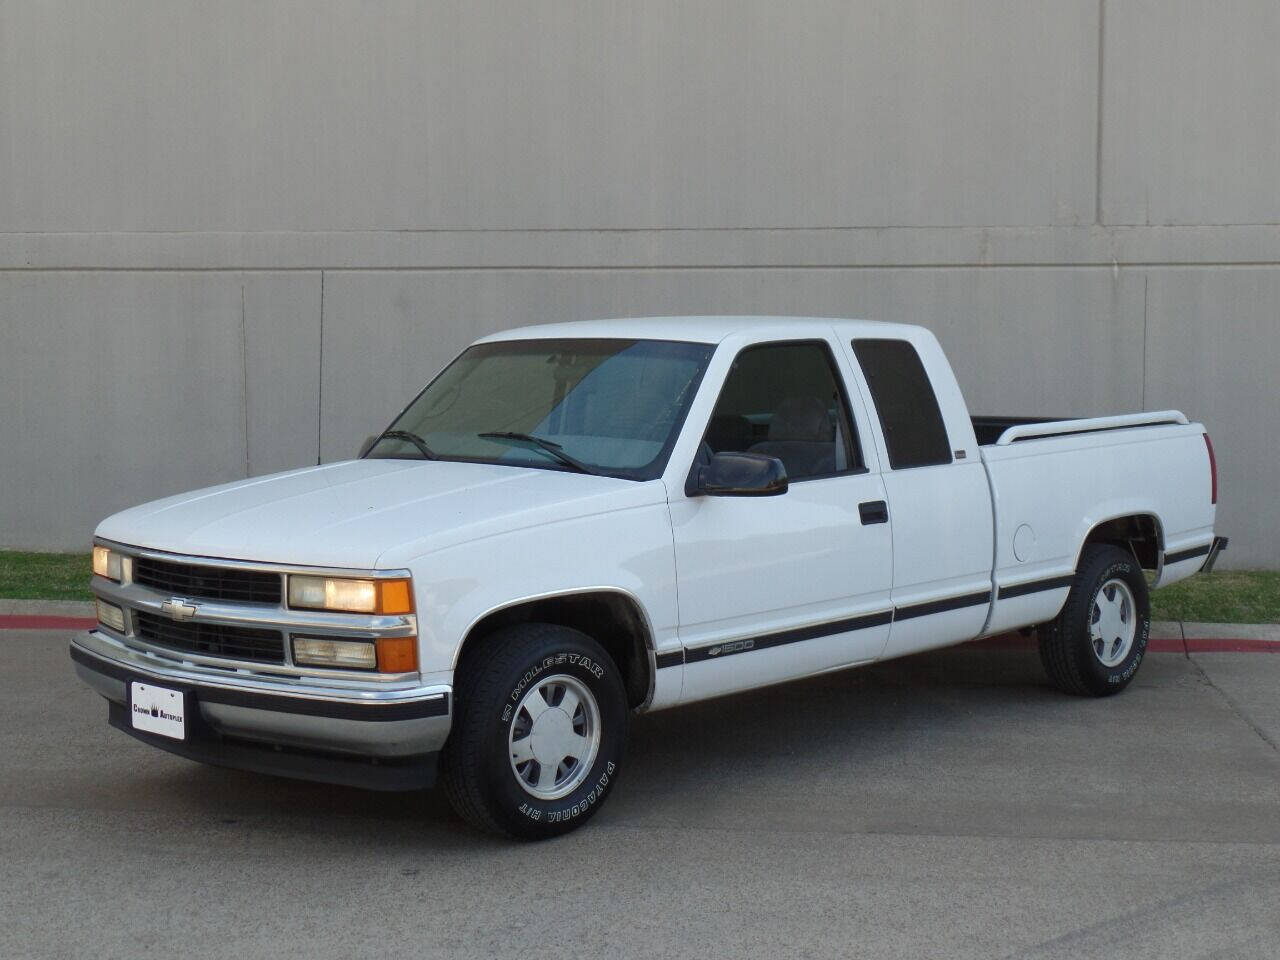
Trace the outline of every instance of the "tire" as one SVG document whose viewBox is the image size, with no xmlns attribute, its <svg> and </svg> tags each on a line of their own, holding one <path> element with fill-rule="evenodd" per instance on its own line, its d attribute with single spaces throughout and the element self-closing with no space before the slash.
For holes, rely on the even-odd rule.
<svg viewBox="0 0 1280 960">
<path fill-rule="evenodd" d="M 579 827 L 598 811 L 617 782 L 623 760 L 629 711 L 621 674 L 611 657 L 590 637 L 574 629 L 548 624 L 520 624 L 494 632 L 461 662 L 455 684 L 455 708 L 452 731 L 442 754 L 442 784 L 453 808 L 464 820 L 478 829 L 526 840 L 548 839 Z"/>
<path fill-rule="evenodd" d="M 1106 696 L 1121 692 L 1133 679 L 1146 653 L 1150 627 L 1149 593 L 1143 573 L 1133 554 L 1112 544 L 1090 544 L 1083 551 L 1079 568 L 1059 617 L 1039 629 L 1039 646 L 1042 662 L 1051 682 L 1060 690 L 1075 695 Z"/>
</svg>

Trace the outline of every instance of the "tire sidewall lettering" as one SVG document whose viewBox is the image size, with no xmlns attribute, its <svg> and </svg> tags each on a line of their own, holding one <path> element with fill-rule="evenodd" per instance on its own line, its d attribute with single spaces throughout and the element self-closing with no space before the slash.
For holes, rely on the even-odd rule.
<svg viewBox="0 0 1280 960">
<path fill-rule="evenodd" d="M 616 765 L 613 760 L 607 760 L 598 778 L 578 789 L 580 794 L 586 788 L 586 794 L 571 804 L 553 809 L 540 806 L 530 798 L 519 804 L 518 811 L 533 821 L 551 823 L 562 823 L 576 818 L 586 813 L 597 803 L 603 800 L 606 792 L 612 781 Z"/>
<path fill-rule="evenodd" d="M 608 724 L 605 720 L 605 738 L 613 739 L 607 756 L 604 742 L 588 779 L 571 794 L 553 801 L 541 801 L 527 793 L 508 770 L 503 778 L 511 792 L 514 809 L 530 821 L 546 825 L 561 824 L 581 818 L 602 802 L 616 779 L 618 758 L 612 754 L 620 745 L 615 734 L 608 729 Z M 525 669 L 502 703 L 496 733 L 505 754 L 509 729 L 522 699 L 544 674 L 566 674 L 580 678 L 599 696 L 598 683 L 608 675 L 609 666 L 590 655 L 569 651 L 562 651 L 543 657 Z"/>
<path fill-rule="evenodd" d="M 1137 672 L 1144 657 L 1149 640 L 1150 620 L 1149 616 L 1144 616 L 1139 619 L 1138 627 L 1129 656 L 1120 664 L 1115 667 L 1107 667 L 1098 661 L 1093 649 L 1092 641 L 1088 640 L 1090 659 L 1095 668 L 1103 673 L 1108 684 L 1114 685 L 1127 684 Z M 1097 578 L 1092 596 L 1095 601 L 1099 592 L 1104 584 L 1113 579 L 1123 579 L 1134 592 L 1136 602 L 1140 593 L 1134 582 L 1134 565 L 1127 561 L 1118 561 L 1109 565 Z M 1086 634 L 1089 628 L 1086 622 L 1085 628 Z M 1145 589 L 1145 580 L 1142 585 Z"/>
<path fill-rule="evenodd" d="M 547 656 L 524 672 L 504 703 L 500 720 L 505 724 L 512 720 L 516 708 L 532 683 L 544 673 L 553 670 L 560 672 L 567 670 L 571 673 L 581 671 L 587 674 L 587 678 L 602 679 L 606 674 L 606 667 L 597 660 L 587 655 L 565 651 L 551 656 Z"/>
</svg>

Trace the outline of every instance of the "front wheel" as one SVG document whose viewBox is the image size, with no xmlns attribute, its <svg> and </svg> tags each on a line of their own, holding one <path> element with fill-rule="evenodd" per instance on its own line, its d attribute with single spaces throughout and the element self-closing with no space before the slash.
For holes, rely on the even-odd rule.
<svg viewBox="0 0 1280 960">
<path fill-rule="evenodd" d="M 1149 594 L 1144 574 L 1132 554 L 1114 545 L 1094 544 L 1086 546 L 1074 581 L 1059 617 L 1039 629 L 1040 656 L 1052 683 L 1064 692 L 1080 695 L 1107 696 L 1121 691 L 1132 681 L 1145 655 L 1150 627 Z"/>
<path fill-rule="evenodd" d="M 619 775 L 625 743 L 628 712 L 625 692 L 617 666 L 598 643 L 578 631 L 550 624 L 519 624 L 482 639 L 480 647 L 460 664 L 453 728 L 442 758 L 442 784 L 456 812 L 475 827 L 523 839 L 544 839 L 578 827 L 598 811 Z"/>
</svg>

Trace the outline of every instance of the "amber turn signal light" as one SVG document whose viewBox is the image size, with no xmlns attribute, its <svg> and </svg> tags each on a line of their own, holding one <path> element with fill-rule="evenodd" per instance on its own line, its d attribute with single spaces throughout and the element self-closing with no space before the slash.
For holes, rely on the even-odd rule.
<svg viewBox="0 0 1280 960">
<path fill-rule="evenodd" d="M 406 579 L 376 581 L 377 587 L 377 612 L 383 614 L 398 614 L 409 613 L 413 611 L 412 594 L 410 588 L 411 581 Z"/>
<path fill-rule="evenodd" d="M 376 639 L 377 668 L 380 673 L 402 673 L 416 671 L 418 666 L 417 657 L 417 638 L 413 636 L 407 637 L 381 638 Z"/>
</svg>

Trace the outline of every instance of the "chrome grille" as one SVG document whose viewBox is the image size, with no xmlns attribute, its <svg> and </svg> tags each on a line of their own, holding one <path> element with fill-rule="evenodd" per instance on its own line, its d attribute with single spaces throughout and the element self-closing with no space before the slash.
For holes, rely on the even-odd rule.
<svg viewBox="0 0 1280 960">
<path fill-rule="evenodd" d="M 135 633 L 138 638 L 154 645 L 209 656 L 257 662 L 282 663 L 284 659 L 284 643 L 281 631 L 228 626 L 196 622 L 176 622 L 160 616 L 135 610 Z"/>
<path fill-rule="evenodd" d="M 186 598 L 279 604 L 282 598 L 282 577 L 278 574 L 247 570 L 172 562 L 141 556 L 133 561 L 133 581 L 158 591 Z"/>
</svg>

